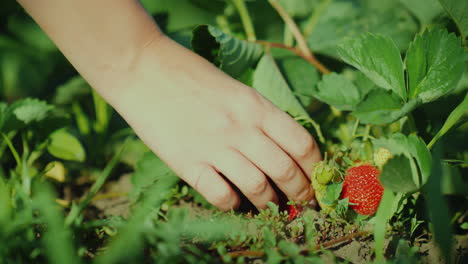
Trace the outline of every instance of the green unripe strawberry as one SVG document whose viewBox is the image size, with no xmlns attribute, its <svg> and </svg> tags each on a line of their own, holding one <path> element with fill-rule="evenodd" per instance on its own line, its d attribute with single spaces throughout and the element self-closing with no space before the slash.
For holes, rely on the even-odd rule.
<svg viewBox="0 0 468 264">
<path fill-rule="evenodd" d="M 322 161 L 317 163 L 311 176 L 311 180 L 312 186 L 315 192 L 315 196 L 317 201 L 324 212 L 327 213 L 333 210 L 333 207 L 330 206 L 323 203 L 323 198 L 325 197 L 327 189 L 327 185 L 337 176 L 337 170 L 331 165 L 326 161 Z"/>
<path fill-rule="evenodd" d="M 334 170 L 329 166 L 325 164 L 321 164 L 315 168 L 315 176 L 318 183 L 324 185 L 328 184 L 333 178 L 334 176 Z"/>
</svg>

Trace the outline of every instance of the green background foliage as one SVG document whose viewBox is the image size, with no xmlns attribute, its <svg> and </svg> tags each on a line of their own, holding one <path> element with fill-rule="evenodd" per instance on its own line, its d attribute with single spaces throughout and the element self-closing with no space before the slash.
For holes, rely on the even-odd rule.
<svg viewBox="0 0 468 264">
<path fill-rule="evenodd" d="M 468 94 L 467 40 L 468 32 L 468 2 L 461 0 L 385 0 L 381 1 L 367 0 L 141 0 L 142 4 L 169 37 L 197 53 L 234 78 L 255 89 L 306 127 L 317 140 L 335 170 L 332 182 L 324 191 L 324 203 L 333 207 L 333 211 L 319 213 L 307 207 L 295 220 L 290 221 L 283 205 L 271 205 L 257 214 L 238 212 L 222 213 L 207 203 L 204 198 L 184 183 L 138 139 L 133 131 L 72 67 L 46 35 L 14 0 L 4 0 L 0 5 L 0 258 L 4 263 L 125 263 L 129 262 L 194 263 L 242 263 L 258 259 L 268 263 L 320 263 L 325 259 L 340 263 L 339 257 L 351 261 L 354 255 L 338 256 L 337 250 L 325 246 L 351 233 L 373 234 L 376 250 L 370 252 L 368 259 L 401 263 L 416 263 L 418 256 L 415 237 L 432 237 L 448 261 L 452 255 L 455 235 L 467 235 L 468 146 L 467 135 Z M 348 208 L 349 201 L 340 196 L 342 179 L 347 169 L 359 161 L 373 163 L 373 156 L 379 148 L 387 148 L 393 156 L 382 168 L 380 180 L 386 190 L 376 216 L 361 217 Z M 109 213 L 99 207 L 99 200 L 125 199 L 128 213 L 117 214 Z M 286 23 L 270 3 L 279 3 L 301 32 L 294 36 L 291 23 Z M 112 188 L 128 178 L 130 189 L 122 193 Z M 398 250 L 386 256 L 384 248 L 389 243 Z M 314 55 L 308 55 L 301 43 Z"/>
</svg>

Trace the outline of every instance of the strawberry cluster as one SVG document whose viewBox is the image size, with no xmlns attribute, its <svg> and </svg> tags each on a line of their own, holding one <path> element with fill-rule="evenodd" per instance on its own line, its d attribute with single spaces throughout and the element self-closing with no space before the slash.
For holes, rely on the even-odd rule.
<svg viewBox="0 0 468 264">
<path fill-rule="evenodd" d="M 350 168 L 346 170 L 344 177 L 340 176 L 339 169 L 341 165 L 331 160 L 325 160 L 317 163 L 311 176 L 311 184 L 315 191 L 317 201 L 324 212 L 329 213 L 335 209 L 336 204 L 330 204 L 329 200 L 325 200 L 328 186 L 333 182 L 343 182 L 340 197 L 342 199 L 348 199 L 349 203 L 349 207 L 353 209 L 356 213 L 363 215 L 371 215 L 375 214 L 379 206 L 383 193 L 384 189 L 379 180 L 380 171 L 386 163 L 392 156 L 391 152 L 384 148 L 379 148 L 374 154 L 374 159 L 373 163 L 370 162 L 354 161 Z M 295 219 L 300 212 L 302 208 L 289 204 L 288 209 L 289 220 Z"/>
</svg>

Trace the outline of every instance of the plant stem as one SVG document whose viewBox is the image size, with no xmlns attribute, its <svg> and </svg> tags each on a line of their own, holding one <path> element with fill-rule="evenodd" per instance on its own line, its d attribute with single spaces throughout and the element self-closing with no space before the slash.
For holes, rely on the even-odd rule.
<svg viewBox="0 0 468 264">
<path fill-rule="evenodd" d="M 72 224 L 86 206 L 91 202 L 93 197 L 94 197 L 104 184 L 111 173 L 120 160 L 120 157 L 129 141 L 126 139 L 121 149 L 117 153 L 111 160 L 103 170 L 97 179 L 91 187 L 88 193 L 85 198 L 80 201 L 77 206 L 73 206 L 70 212 L 65 220 L 65 224 L 68 226 Z"/>
<path fill-rule="evenodd" d="M 288 46 L 293 46 L 294 44 L 294 37 L 289 29 L 290 28 L 286 25 L 284 26 L 283 43 Z"/>
<path fill-rule="evenodd" d="M 232 0 L 233 3 L 237 9 L 239 13 L 248 41 L 256 41 L 256 36 L 251 17 L 245 4 L 245 0 Z"/>
<path fill-rule="evenodd" d="M 217 16 L 216 19 L 217 24 L 222 31 L 227 33 L 228 34 L 232 34 L 231 29 L 230 31 L 229 23 L 227 19 L 224 15 L 220 16 Z"/>
<path fill-rule="evenodd" d="M 112 109 L 102 97 L 94 90 L 92 90 L 92 94 L 94 105 L 96 118 L 94 126 L 96 132 L 101 135 L 106 133 L 112 113 Z"/>
<path fill-rule="evenodd" d="M 307 117 L 302 117 L 300 116 L 295 118 L 296 121 L 304 120 L 310 123 L 314 128 L 317 134 L 317 136 L 319 140 L 322 144 L 325 144 L 325 139 L 321 131 L 320 125 L 312 119 Z"/>
<path fill-rule="evenodd" d="M 21 161 L 20 157 L 18 153 L 14 147 L 9 137 L 3 133 L 1 133 L 7 145 L 12 153 L 15 160 L 17 162 L 17 166 L 21 167 L 22 162 Z"/>
<path fill-rule="evenodd" d="M 355 125 L 354 123 L 352 134 L 352 138 L 355 138 L 357 131 L 360 121 L 359 118 L 356 118 Z"/>
<path fill-rule="evenodd" d="M 363 140 L 364 142 L 368 140 L 370 136 L 370 132 L 371 126 L 370 124 L 367 124 L 365 128 L 365 132 L 363 138 Z"/>
<path fill-rule="evenodd" d="M 278 13 L 289 28 L 291 32 L 294 36 L 298 44 L 299 50 L 308 57 L 312 57 L 313 58 L 314 56 L 308 47 L 305 39 L 297 25 L 292 18 L 280 4 L 275 0 L 269 0 L 269 1 L 272 6 Z"/>
<path fill-rule="evenodd" d="M 293 47 L 285 45 L 281 43 L 276 43 L 259 40 L 255 42 L 266 47 L 271 47 L 285 49 L 289 50 L 302 58 L 310 63 L 315 67 L 316 67 L 319 72 L 323 74 L 329 74 L 331 71 L 327 68 L 319 61 L 314 57 L 316 56 L 308 56 L 303 53 L 297 49 Z"/>
<path fill-rule="evenodd" d="M 306 38 L 311 35 L 317 24 L 321 15 L 331 2 L 331 0 L 322 0 L 322 1 L 317 7 L 312 14 L 308 19 L 304 27 L 303 33 Z"/>
<path fill-rule="evenodd" d="M 74 114 L 76 121 L 76 122 L 78 129 L 82 135 L 87 135 L 90 133 L 89 122 L 82 108 L 77 101 L 72 103 L 72 110 Z"/>
</svg>

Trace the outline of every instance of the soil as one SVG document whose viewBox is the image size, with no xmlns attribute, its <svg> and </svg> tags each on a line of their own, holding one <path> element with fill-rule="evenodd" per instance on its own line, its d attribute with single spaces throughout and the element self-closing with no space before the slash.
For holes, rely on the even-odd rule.
<svg viewBox="0 0 468 264">
<path fill-rule="evenodd" d="M 351 263 L 367 263 L 373 260 L 374 243 L 372 239 L 371 232 L 363 232 L 354 237 L 348 234 L 358 232 L 351 227 L 337 224 L 335 225 L 329 225 L 323 230 L 322 235 L 317 237 L 318 244 L 328 246 L 324 247 L 335 257 L 331 257 L 328 253 L 322 255 L 324 260 L 331 263 L 333 258 Z M 92 202 L 92 205 L 97 209 L 99 218 L 103 218 L 111 216 L 121 216 L 125 218 L 129 216 L 130 212 L 130 202 L 126 194 L 131 190 L 132 186 L 130 180 L 130 175 L 123 175 L 119 180 L 108 184 L 98 194 Z M 418 248 L 417 253 L 418 263 L 445 263 L 438 248 L 432 240 L 424 239 L 420 239 L 413 243 Z M 455 236 L 454 247 L 452 258 L 454 263 L 468 263 L 468 234 Z M 191 214 L 198 217 L 206 217 L 212 214 L 212 211 L 199 206 L 190 202 L 182 201 L 176 206 L 189 209 Z M 386 253 L 386 258 L 393 258 L 396 253 L 396 243 L 399 239 L 394 237 L 385 241 Z M 313 211 L 313 214 L 321 218 L 318 222 L 327 220 L 317 212 Z M 254 257 L 251 263 L 263 263 L 262 260 Z"/>
</svg>

